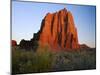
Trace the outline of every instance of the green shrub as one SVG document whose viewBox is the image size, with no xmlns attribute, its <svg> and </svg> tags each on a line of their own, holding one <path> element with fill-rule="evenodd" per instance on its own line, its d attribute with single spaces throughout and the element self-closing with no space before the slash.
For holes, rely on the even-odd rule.
<svg viewBox="0 0 100 75">
<path fill-rule="evenodd" d="M 96 57 L 95 48 L 93 51 L 92 49 L 90 50 L 86 49 L 88 50 L 83 49 L 85 50 L 80 50 L 76 51 L 72 50 L 74 51 L 62 51 L 58 53 L 56 53 L 54 63 L 55 63 L 54 66 L 54 70 L 55 70 L 58 71 L 56 70 L 61 71 L 66 71 L 64 70 L 68 71 L 75 70 L 80 70 L 95 69 L 96 67 Z"/>
<path fill-rule="evenodd" d="M 39 72 L 43 72 L 50 71 L 52 66 L 51 60 L 52 62 L 53 56 L 51 52 L 50 52 L 47 46 L 42 48 L 39 47 L 37 52 L 35 53 L 32 51 L 30 51 L 20 50 L 20 48 L 16 48 L 16 47 L 12 49 L 12 72 L 13 74 L 20 73 L 24 73 Z M 43 52 L 40 52 L 41 51 Z"/>
<path fill-rule="evenodd" d="M 50 48 L 48 46 L 42 47 L 39 46 L 36 52 L 35 52 L 31 50 L 27 51 L 29 50 L 25 51 L 27 50 L 23 50 L 16 46 L 17 47 L 13 47 L 12 50 L 12 72 L 13 74 L 26 73 L 33 73 L 42 72 L 57 71 L 64 71 L 79 70 L 94 69 L 96 68 L 96 54 L 95 49 L 87 49 L 68 51 L 63 51 L 63 50 L 59 52 L 50 52 L 53 50 L 50 50 Z"/>
</svg>

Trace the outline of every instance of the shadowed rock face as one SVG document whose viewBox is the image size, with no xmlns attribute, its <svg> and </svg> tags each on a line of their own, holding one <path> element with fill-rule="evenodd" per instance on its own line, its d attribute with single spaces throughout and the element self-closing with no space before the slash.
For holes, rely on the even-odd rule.
<svg viewBox="0 0 100 75">
<path fill-rule="evenodd" d="M 42 21 L 40 31 L 36 34 L 40 36 L 39 37 L 38 39 L 40 44 L 41 45 L 43 46 L 47 44 L 48 45 L 52 48 L 55 49 L 70 49 L 79 48 L 78 40 L 77 31 L 76 27 L 75 26 L 73 17 L 71 13 L 72 12 L 67 11 L 65 8 L 57 12 L 53 13 L 48 13 L 44 18 Z"/>
</svg>

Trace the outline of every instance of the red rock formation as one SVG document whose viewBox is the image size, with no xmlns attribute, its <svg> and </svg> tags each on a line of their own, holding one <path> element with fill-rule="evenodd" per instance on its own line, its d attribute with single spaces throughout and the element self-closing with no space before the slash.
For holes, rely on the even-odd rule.
<svg viewBox="0 0 100 75">
<path fill-rule="evenodd" d="M 14 40 L 12 40 L 12 46 L 17 46 L 17 42 Z"/>
<path fill-rule="evenodd" d="M 81 48 L 85 48 L 86 49 L 87 48 L 91 48 L 85 44 L 81 44 L 80 47 Z"/>
<path fill-rule="evenodd" d="M 39 40 L 38 38 L 40 45 L 44 46 L 47 45 L 48 45 L 54 49 L 70 49 L 79 48 L 78 39 L 77 30 L 75 26 L 73 17 L 71 13 L 72 12 L 67 11 L 65 8 L 57 12 L 53 13 L 48 13 L 44 18 L 42 22 L 40 30 L 37 35 L 39 35 Z"/>
</svg>

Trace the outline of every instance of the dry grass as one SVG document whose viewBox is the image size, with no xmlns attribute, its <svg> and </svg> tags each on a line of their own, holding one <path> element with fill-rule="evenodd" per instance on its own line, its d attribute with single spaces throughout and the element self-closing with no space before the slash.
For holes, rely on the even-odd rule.
<svg viewBox="0 0 100 75">
<path fill-rule="evenodd" d="M 29 50 L 25 51 L 27 50 L 22 50 L 18 47 L 13 47 L 12 50 L 12 72 L 13 74 L 32 73 L 38 73 L 43 72 L 64 71 L 80 70 L 95 69 L 96 67 L 96 54 L 95 50 L 96 51 L 94 47 L 94 49 L 88 48 L 90 49 L 83 49 L 75 51 L 74 50 L 72 51 L 65 51 L 55 52 L 51 52 L 51 51 L 47 46 L 43 48 L 39 47 L 36 52 L 35 52 L 31 50 L 27 51 Z"/>
</svg>

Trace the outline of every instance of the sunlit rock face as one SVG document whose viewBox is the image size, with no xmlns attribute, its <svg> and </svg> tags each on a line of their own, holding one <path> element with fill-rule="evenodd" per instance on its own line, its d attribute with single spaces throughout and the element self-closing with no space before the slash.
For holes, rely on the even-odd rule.
<svg viewBox="0 0 100 75">
<path fill-rule="evenodd" d="M 72 13 L 65 8 L 61 10 L 54 13 L 47 13 L 43 20 L 42 21 L 40 29 L 38 33 L 34 35 L 36 36 L 33 38 L 39 41 L 39 45 L 43 46 L 47 45 L 51 47 L 51 48 L 56 50 L 57 49 L 74 49 L 79 48 L 78 37 L 77 32 L 77 28 L 75 26 L 73 17 Z M 39 39 L 36 39 L 37 38 Z"/>
</svg>

